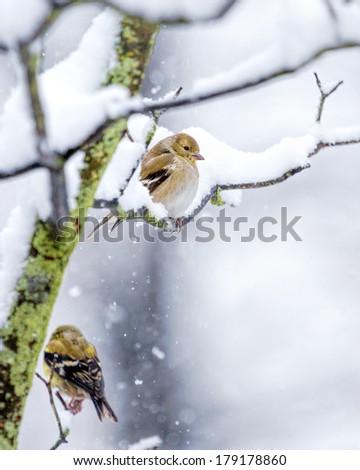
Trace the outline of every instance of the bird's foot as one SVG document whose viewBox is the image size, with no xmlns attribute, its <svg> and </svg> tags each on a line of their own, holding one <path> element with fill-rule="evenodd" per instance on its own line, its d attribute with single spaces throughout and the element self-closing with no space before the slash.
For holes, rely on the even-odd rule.
<svg viewBox="0 0 360 470">
<path fill-rule="evenodd" d="M 83 400 L 75 399 L 77 398 L 72 398 L 68 406 L 69 411 L 70 411 L 75 415 L 78 413 L 82 411 L 82 404 Z"/>
</svg>

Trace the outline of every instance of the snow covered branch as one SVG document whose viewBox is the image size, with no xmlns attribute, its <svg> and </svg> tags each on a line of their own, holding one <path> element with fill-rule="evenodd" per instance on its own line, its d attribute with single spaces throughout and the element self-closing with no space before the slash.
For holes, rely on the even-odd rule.
<svg viewBox="0 0 360 470">
<path fill-rule="evenodd" d="M 49 169 L 50 168 L 43 163 L 39 161 L 35 161 L 35 162 L 30 163 L 23 165 L 25 166 L 15 168 L 7 171 L 0 171 L 0 180 L 2 179 L 6 179 L 21 175 L 40 168 L 45 168 Z"/>
<path fill-rule="evenodd" d="M 183 218 L 183 225 L 192 220 L 205 206 L 210 200 L 218 205 L 223 203 L 220 196 L 221 191 L 262 188 L 280 183 L 310 167 L 310 158 L 325 148 L 360 143 L 360 126 L 334 129 L 323 129 L 320 124 L 321 117 L 326 99 L 339 88 L 343 81 L 322 83 L 316 73 L 316 82 L 320 92 L 319 105 L 315 123 L 303 137 L 286 137 L 277 144 L 261 152 L 241 152 L 219 141 L 202 129 L 196 128 L 184 129 L 183 132 L 190 134 L 197 140 L 205 160 L 199 167 L 200 175 L 200 183 L 197 195 L 192 205 Z M 94 207 L 100 208 L 108 207 L 119 220 L 142 219 L 153 225 L 161 227 L 167 224 L 163 220 L 166 215 L 159 206 L 153 203 L 137 178 L 138 171 L 130 182 L 126 178 L 126 185 L 122 184 L 127 173 L 126 167 L 132 160 L 139 162 L 141 137 L 137 142 L 122 142 L 98 189 Z M 144 115 L 142 124 L 139 116 L 129 123 L 138 130 L 133 135 L 141 135 L 144 141 L 144 132 L 139 132 L 139 128 L 149 126 Z M 154 136 L 154 143 L 171 133 L 167 129 L 158 128 Z M 125 152 L 128 157 L 128 163 L 124 164 L 124 158 L 120 158 Z"/>
<path fill-rule="evenodd" d="M 70 0 L 66 1 L 60 0 L 52 0 L 53 8 L 61 8 L 67 6 L 90 3 L 102 5 L 112 9 L 123 16 L 128 15 L 139 18 L 144 18 L 150 21 L 167 25 L 181 24 L 205 22 L 223 18 L 239 0 L 224 0 L 208 2 L 209 5 L 192 3 L 180 1 L 178 2 L 172 2 L 170 6 L 168 0 L 161 0 L 156 2 L 140 1 L 135 2 L 128 0 Z"/>
<path fill-rule="evenodd" d="M 322 115 L 324 104 L 327 98 L 334 92 L 343 84 L 343 80 L 335 83 L 328 84 L 327 89 L 325 90 L 317 74 L 317 73 L 313 74 L 315 75 L 316 82 L 320 92 L 320 98 L 317 115 L 316 120 L 316 122 L 320 123 Z"/>
<path fill-rule="evenodd" d="M 122 103 L 118 113 L 124 118 L 136 113 L 153 113 L 159 111 L 164 108 L 169 109 L 192 105 L 237 92 L 246 91 L 279 78 L 299 71 L 314 61 L 327 53 L 344 49 L 354 48 L 360 47 L 360 42 L 353 42 L 338 44 L 317 50 L 305 59 L 296 65 L 275 67 L 270 71 L 266 59 L 264 63 L 262 72 L 258 72 L 258 58 L 249 61 L 249 63 L 241 64 L 228 72 L 223 73 L 217 76 L 195 82 L 192 92 L 183 93 L 181 97 L 176 100 L 167 97 L 157 100 L 148 100 L 130 99 Z M 112 117 L 104 122 L 89 135 L 85 141 L 69 149 L 64 155 L 65 158 L 82 148 L 82 146 L 97 140 L 108 127 L 115 121 Z M 117 115 L 115 106 L 115 114 Z"/>
<path fill-rule="evenodd" d="M 146 66 L 152 51 L 157 26 L 138 19 L 126 17 L 119 22 L 119 17 L 109 11 L 105 11 L 96 18 L 77 49 L 65 60 L 38 77 L 39 95 L 29 97 L 29 85 L 34 79 L 32 74 L 29 80 L 22 79 L 17 89 L 13 90 L 1 116 L 0 145 L 2 155 L 0 171 L 3 177 L 10 177 L 37 168 L 50 167 L 51 184 L 54 198 L 62 205 L 63 184 L 62 161 L 56 160 L 49 165 L 36 158 L 40 123 L 35 124 L 30 108 L 32 100 L 41 102 L 46 120 L 45 134 L 53 156 L 64 152 L 75 142 L 84 141 L 95 121 L 102 122 L 106 113 L 106 103 L 113 102 L 115 96 L 122 99 L 129 94 L 138 93 Z M 2 232 L 3 257 L 0 274 L 1 279 L 0 352 L 0 423 L 7 423 L 0 434 L 0 449 L 15 448 L 25 403 L 32 381 L 38 356 L 42 348 L 49 320 L 62 280 L 64 272 L 77 241 L 64 244 L 56 241 L 55 226 L 42 215 L 42 220 L 36 219 L 35 211 L 27 208 L 18 212 L 11 225 Z M 110 126 L 96 143 L 86 148 L 74 201 L 75 207 L 81 207 L 86 216 L 87 209 L 91 206 L 98 183 L 120 140 L 126 129 L 126 119 L 120 119 Z M 8 33 L 9 44 L 18 44 L 18 31 L 25 40 L 29 36 L 23 28 L 14 28 Z M 37 18 L 48 11 L 33 11 L 34 2 L 48 4 L 42 0 L 26 0 L 23 5 L 30 8 L 28 15 L 36 14 Z M 46 187 L 38 187 L 42 206 L 47 206 Z M 75 222 L 77 233 L 82 231 L 82 219 Z M 108 87 L 100 87 L 106 75 Z M 1 25 L 3 18 L 0 14 L 0 41 L 2 32 Z M 12 17 L 15 22 L 20 17 L 16 13 Z M 119 45 L 114 55 L 114 43 Z M 109 70 L 110 56 L 113 68 Z"/>
</svg>

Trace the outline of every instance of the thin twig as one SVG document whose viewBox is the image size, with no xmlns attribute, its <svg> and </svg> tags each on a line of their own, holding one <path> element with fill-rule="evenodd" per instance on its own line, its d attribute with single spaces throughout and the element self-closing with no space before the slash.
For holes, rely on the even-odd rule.
<svg viewBox="0 0 360 470">
<path fill-rule="evenodd" d="M 5 170 L 0 170 L 0 180 L 2 179 L 6 179 L 18 176 L 32 171 L 40 168 L 51 169 L 51 167 L 42 163 L 38 161 L 36 161 L 23 165 L 25 166 L 18 167 L 7 171 Z"/>
<path fill-rule="evenodd" d="M 308 165 L 300 166 L 289 170 L 277 177 L 272 179 L 263 181 L 215 185 L 210 191 L 202 200 L 198 207 L 190 214 L 187 216 L 182 218 L 181 226 L 183 227 L 194 219 L 201 211 L 215 194 L 218 189 L 222 190 L 247 189 L 257 189 L 275 185 L 284 182 L 289 178 L 311 167 L 309 163 Z M 130 220 L 132 219 L 143 220 L 151 225 L 160 228 L 164 227 L 165 221 L 161 219 L 159 220 L 150 215 L 146 208 L 141 208 L 135 212 L 133 211 L 125 214 L 125 216 L 119 217 L 123 220 Z M 333 142 L 319 141 L 315 147 L 307 156 L 310 158 L 318 153 L 323 149 L 330 147 L 342 146 L 360 143 L 360 136 L 359 139 L 345 140 Z M 102 199 L 94 201 L 93 208 L 109 208 L 116 215 L 116 200 L 108 201 Z"/>
<path fill-rule="evenodd" d="M 117 199 L 115 199 L 115 207 L 117 206 L 118 200 L 124 193 L 130 182 L 141 162 L 150 144 L 156 129 L 159 120 L 162 114 L 166 112 L 168 108 L 163 108 L 158 112 L 153 114 L 153 124 L 152 128 L 148 133 L 145 143 L 145 152 L 137 159 L 132 168 L 128 176 L 119 191 L 119 195 Z M 122 218 L 112 213 L 108 214 L 101 220 L 99 222 L 88 236 L 88 239 L 92 238 L 96 231 L 116 216 L 116 219 L 110 231 L 110 233 L 122 222 Z M 175 91 L 172 99 L 177 99 L 183 89 L 180 85 Z M 125 133 L 131 142 L 135 142 L 127 129 Z M 141 212 L 140 218 L 143 218 L 143 212 Z"/>
<path fill-rule="evenodd" d="M 334 22 L 337 22 L 338 16 L 337 18 L 337 13 L 333 5 L 331 0 L 324 0 L 325 5 L 328 11 L 330 16 Z"/>
<path fill-rule="evenodd" d="M 334 92 L 343 84 L 343 80 L 339 81 L 337 84 L 332 87 L 330 91 L 326 92 L 323 89 L 322 83 L 321 82 L 317 74 L 318 73 L 314 73 L 316 81 L 316 83 L 320 92 L 320 99 L 316 118 L 316 122 L 320 123 L 323 111 L 324 104 L 327 98 Z"/>
<path fill-rule="evenodd" d="M 138 99 L 134 100 L 130 100 L 127 110 L 120 116 L 124 118 L 136 113 L 152 113 L 161 111 L 163 108 L 170 109 L 197 104 L 206 101 L 231 94 L 236 92 L 240 92 L 254 88 L 265 83 L 270 82 L 282 76 L 292 74 L 300 70 L 314 61 L 326 53 L 344 49 L 360 47 L 360 43 L 356 42 L 339 44 L 321 49 L 296 66 L 283 68 L 253 79 L 230 86 L 193 94 L 184 94 L 176 100 L 169 98 L 139 104 Z M 83 147 L 99 140 L 103 134 L 119 117 L 115 119 L 109 119 L 104 122 L 87 137 L 84 141 L 65 152 L 62 156 L 66 161 L 73 153 L 82 149 Z"/>
<path fill-rule="evenodd" d="M 45 385 L 48 391 L 50 403 L 55 416 L 58 427 L 59 433 L 59 437 L 55 444 L 49 450 L 56 450 L 61 444 L 69 442 L 66 439 L 69 433 L 69 429 L 63 429 L 61 421 L 55 404 L 51 385 L 51 381 L 54 371 L 54 363 L 51 368 L 49 380 L 44 379 L 39 373 L 35 372 L 35 374 Z"/>
<path fill-rule="evenodd" d="M 197 208 L 189 215 L 181 219 L 181 227 L 190 222 L 206 205 L 215 194 L 219 190 L 250 189 L 262 188 L 275 185 L 285 181 L 292 176 L 310 167 L 309 164 L 290 169 L 281 175 L 275 178 L 269 180 L 243 183 L 223 184 L 219 184 L 212 187 L 209 193 L 203 199 Z M 152 225 L 159 227 L 164 227 L 164 220 L 158 220 L 150 215 L 145 207 L 135 212 L 131 211 L 122 216 L 118 217 L 118 221 L 134 219 L 141 219 Z M 348 139 L 333 141 L 319 140 L 315 147 L 308 153 L 307 157 L 310 158 L 318 153 L 324 148 L 331 147 L 355 144 L 360 143 L 360 137 L 357 139 Z M 340 81 L 327 92 L 324 92 L 321 82 L 317 74 L 315 72 L 316 82 L 321 94 L 321 98 L 318 113 L 317 123 L 320 121 L 324 103 L 327 97 L 331 95 L 344 82 Z M 94 208 L 101 208 L 108 207 L 114 213 L 116 213 L 116 201 L 113 200 L 108 202 L 101 200 L 94 201 Z"/>
</svg>

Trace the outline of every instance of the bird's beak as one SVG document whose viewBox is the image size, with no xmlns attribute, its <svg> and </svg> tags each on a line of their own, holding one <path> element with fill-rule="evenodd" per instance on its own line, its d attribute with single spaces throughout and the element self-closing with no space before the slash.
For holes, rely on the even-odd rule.
<svg viewBox="0 0 360 470">
<path fill-rule="evenodd" d="M 197 153 L 193 153 L 192 155 L 195 160 L 204 160 L 204 158 L 201 154 Z"/>
</svg>

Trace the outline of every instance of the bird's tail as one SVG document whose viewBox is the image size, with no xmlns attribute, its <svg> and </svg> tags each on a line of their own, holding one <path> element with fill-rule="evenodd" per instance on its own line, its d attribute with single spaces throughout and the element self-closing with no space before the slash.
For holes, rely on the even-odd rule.
<svg viewBox="0 0 360 470">
<path fill-rule="evenodd" d="M 118 422 L 117 416 L 115 414 L 105 397 L 101 398 L 97 398 L 93 397 L 92 400 L 94 404 L 97 413 L 100 420 L 103 421 L 105 417 L 109 418 L 112 422 Z"/>
</svg>

